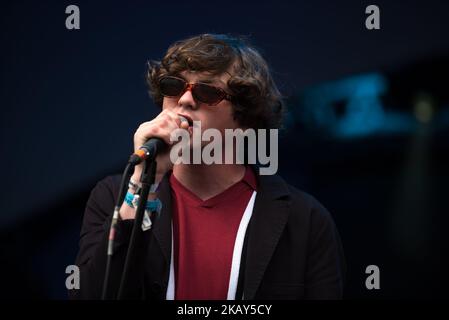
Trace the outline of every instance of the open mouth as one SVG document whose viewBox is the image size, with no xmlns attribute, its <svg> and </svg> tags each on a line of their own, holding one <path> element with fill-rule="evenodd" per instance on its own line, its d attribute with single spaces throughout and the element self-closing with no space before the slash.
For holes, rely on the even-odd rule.
<svg viewBox="0 0 449 320">
<path fill-rule="evenodd" d="M 190 128 L 191 127 L 193 126 L 193 121 L 189 116 L 181 114 L 178 114 L 182 119 L 183 117 L 182 121 L 184 121 L 183 119 L 187 120 Z"/>
</svg>

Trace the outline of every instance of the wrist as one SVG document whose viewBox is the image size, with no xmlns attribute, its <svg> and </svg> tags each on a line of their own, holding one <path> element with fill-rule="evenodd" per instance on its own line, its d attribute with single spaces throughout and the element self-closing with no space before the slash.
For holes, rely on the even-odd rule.
<svg viewBox="0 0 449 320">
<path fill-rule="evenodd" d="M 140 183 L 141 176 L 141 172 L 136 173 L 136 172 L 130 177 L 130 181 L 132 181 L 140 186 L 141 186 L 141 181 Z M 159 184 L 162 180 L 165 174 L 165 172 L 156 172 L 156 174 L 154 184 Z"/>
<path fill-rule="evenodd" d="M 128 184 L 128 193 L 135 194 L 139 194 L 141 193 L 142 183 L 135 180 L 133 179 L 135 178 L 131 177 Z M 151 195 L 157 193 L 159 185 L 160 184 L 156 182 L 152 184 L 151 184 L 149 188 L 149 195 Z"/>
<path fill-rule="evenodd" d="M 136 166 L 132 175 L 131 178 L 134 182 L 136 182 L 140 184 L 141 175 L 142 173 L 142 169 L 137 167 L 138 166 Z"/>
</svg>

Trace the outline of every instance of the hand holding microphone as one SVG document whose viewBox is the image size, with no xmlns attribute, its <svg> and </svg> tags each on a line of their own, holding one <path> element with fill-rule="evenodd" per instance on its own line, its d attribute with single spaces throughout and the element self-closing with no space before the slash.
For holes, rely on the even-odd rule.
<svg viewBox="0 0 449 320">
<path fill-rule="evenodd" d="M 156 160 L 158 164 L 158 168 L 157 173 L 163 175 L 172 168 L 169 157 L 169 147 L 174 143 L 170 140 L 170 136 L 173 131 L 179 128 L 188 129 L 189 123 L 187 119 L 170 110 L 165 109 L 154 119 L 150 121 L 142 123 L 134 134 L 134 153 L 132 159 L 134 159 L 135 163 L 139 163 L 135 168 L 135 173 L 141 173 L 142 165 L 140 162 L 148 157 L 152 157 L 156 156 Z"/>
<path fill-rule="evenodd" d="M 156 156 L 157 166 L 156 178 L 155 183 L 159 183 L 165 173 L 172 169 L 173 165 L 170 160 L 170 146 L 174 144 L 170 139 L 171 133 L 178 128 L 185 129 L 189 129 L 189 123 L 187 119 L 170 110 L 165 109 L 157 117 L 150 121 L 142 123 L 136 131 L 134 135 L 134 153 L 130 159 L 136 159 L 140 162 L 134 168 L 134 172 L 131 178 L 134 181 L 140 181 L 144 163 L 140 163 L 148 156 Z M 135 215 L 135 210 L 123 204 L 120 213 L 122 219 L 134 219 Z"/>
<path fill-rule="evenodd" d="M 167 145 L 171 145 L 173 144 L 170 140 L 170 134 L 177 128 L 186 129 L 189 127 L 189 122 L 186 118 L 171 111 L 163 110 L 154 120 L 142 123 L 134 135 L 134 152 L 129 161 L 134 164 L 139 164 L 144 160 L 148 158 L 152 158 L 164 152 Z"/>
</svg>

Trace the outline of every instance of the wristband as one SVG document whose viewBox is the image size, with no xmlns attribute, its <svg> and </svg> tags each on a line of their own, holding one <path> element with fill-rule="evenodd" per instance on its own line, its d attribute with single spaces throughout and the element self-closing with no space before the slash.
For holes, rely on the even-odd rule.
<svg viewBox="0 0 449 320">
<path fill-rule="evenodd" d="M 142 230 L 145 231 L 151 228 L 152 224 L 151 220 L 156 213 L 158 216 L 162 208 L 162 203 L 158 198 L 151 200 L 147 200 L 145 211 L 143 218 L 142 225 Z M 137 194 L 134 195 L 129 192 L 128 191 L 126 195 L 124 201 L 132 208 L 137 208 L 139 202 L 140 196 Z"/>
<path fill-rule="evenodd" d="M 160 200 L 158 198 L 151 200 L 147 200 L 145 210 L 147 210 L 151 212 L 155 212 L 159 213 L 162 208 L 162 204 Z M 138 194 L 134 195 L 129 192 L 128 191 L 126 195 L 124 201 L 132 208 L 137 208 L 139 199 L 140 197 Z"/>
</svg>

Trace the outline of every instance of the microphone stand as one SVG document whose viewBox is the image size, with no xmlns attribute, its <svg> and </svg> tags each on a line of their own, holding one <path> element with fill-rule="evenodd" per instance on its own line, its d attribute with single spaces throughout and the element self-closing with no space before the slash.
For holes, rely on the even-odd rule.
<svg viewBox="0 0 449 320">
<path fill-rule="evenodd" d="M 138 238 L 142 236 L 143 231 L 141 226 L 143 221 L 147 200 L 151 185 L 155 183 L 157 162 L 152 156 L 145 159 L 143 164 L 143 168 L 140 180 L 142 186 L 140 190 L 138 205 L 136 211 L 133 228 L 129 244 L 124 267 L 118 293 L 118 300 L 124 299 L 126 290 L 125 290 L 129 275 L 131 265 L 132 265 L 136 258 L 135 249 Z"/>
</svg>

